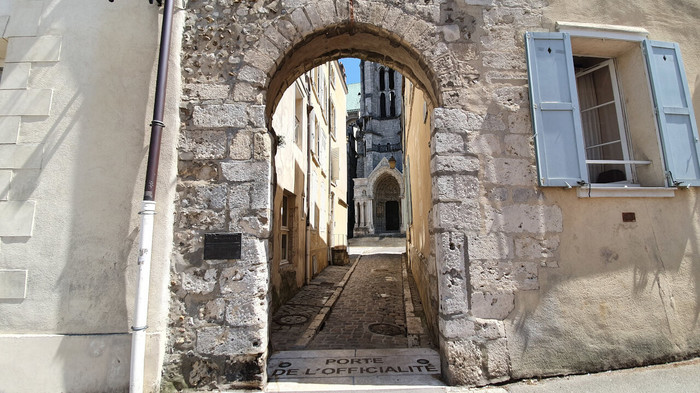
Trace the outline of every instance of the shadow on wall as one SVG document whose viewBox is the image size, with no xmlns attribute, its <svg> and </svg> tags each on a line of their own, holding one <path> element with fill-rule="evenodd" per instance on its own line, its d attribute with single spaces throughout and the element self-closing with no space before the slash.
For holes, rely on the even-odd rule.
<svg viewBox="0 0 700 393">
<path fill-rule="evenodd" d="M 52 333 L 66 334 L 54 355 L 54 364 L 62 369 L 64 388 L 70 391 L 79 391 L 96 382 L 95 389 L 111 389 L 128 383 L 129 345 L 129 312 L 134 284 L 129 278 L 136 261 L 138 209 L 132 201 L 141 199 L 142 186 L 140 170 L 147 154 L 147 144 L 152 72 L 157 56 L 158 10 L 147 4 L 109 3 L 81 8 L 80 18 L 88 21 L 84 28 L 94 33 L 74 33 L 76 1 L 74 5 L 46 8 L 43 20 L 52 22 L 52 28 L 63 32 L 60 68 L 74 72 L 55 84 L 53 110 L 48 119 L 39 119 L 51 125 L 41 143 L 44 152 L 41 172 L 19 174 L 15 180 L 27 188 L 22 191 L 30 198 L 38 186 L 59 188 L 54 183 L 60 181 L 60 191 L 53 202 L 44 195 L 37 195 L 37 221 L 66 219 L 61 226 L 47 221 L 36 229 L 55 230 L 55 255 L 43 255 L 54 264 L 46 269 L 62 269 L 53 282 L 56 301 L 55 315 L 45 315 Z M 51 64 L 32 65 L 32 77 L 43 78 L 55 77 Z M 93 359 L 90 367 L 76 367 L 83 359 Z M 73 337 L 90 336 L 78 345 Z M 49 234 L 34 234 L 50 241 Z M 117 346 L 109 349 L 110 342 Z"/>
</svg>

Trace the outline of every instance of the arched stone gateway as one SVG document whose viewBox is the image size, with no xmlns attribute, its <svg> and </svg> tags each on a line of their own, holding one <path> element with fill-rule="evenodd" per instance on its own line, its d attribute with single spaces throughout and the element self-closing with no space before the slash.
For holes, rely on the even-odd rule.
<svg viewBox="0 0 700 393">
<path fill-rule="evenodd" d="M 268 124 L 283 91 L 302 73 L 329 60 L 351 56 L 385 64 L 405 75 L 412 83 L 422 89 L 433 110 L 430 143 L 423 147 L 429 163 L 432 188 L 431 253 L 424 260 L 432 284 L 420 289 L 439 341 L 444 379 L 451 384 L 481 385 L 510 378 L 509 359 L 502 319 L 512 307 L 512 289 L 482 282 L 476 291 L 466 251 L 466 236 L 479 233 L 484 222 L 479 209 L 480 176 L 494 177 L 489 173 L 480 175 L 477 144 L 469 138 L 469 130 L 487 127 L 503 130 L 507 119 L 486 114 L 489 105 L 509 108 L 522 117 L 518 106 L 526 100 L 523 86 L 487 87 L 481 85 L 481 62 L 489 62 L 474 34 L 484 28 L 485 19 L 502 17 L 489 14 L 488 7 L 465 5 L 472 2 L 432 1 L 413 2 L 314 0 L 240 2 L 230 1 L 189 1 L 182 56 L 184 85 L 178 188 L 180 196 L 176 221 L 172 280 L 170 344 L 165 365 L 165 380 L 182 387 L 216 386 L 220 388 L 265 385 L 268 341 L 268 290 L 274 155 L 277 141 Z M 213 232 L 242 233 L 240 259 L 203 260 L 203 234 Z M 468 256 L 489 259 L 478 252 L 499 253 L 506 238 L 495 232 L 475 240 Z M 403 197 L 403 181 L 377 173 L 377 182 L 391 179 Z M 497 78 L 523 78 L 505 70 Z M 385 195 L 384 207 L 396 201 Z M 514 56 L 515 66 L 521 68 L 520 57 Z M 527 164 L 521 173 L 531 177 Z M 497 161 L 491 164 L 499 168 L 506 163 Z M 476 2 L 491 6 L 491 0 Z"/>
</svg>

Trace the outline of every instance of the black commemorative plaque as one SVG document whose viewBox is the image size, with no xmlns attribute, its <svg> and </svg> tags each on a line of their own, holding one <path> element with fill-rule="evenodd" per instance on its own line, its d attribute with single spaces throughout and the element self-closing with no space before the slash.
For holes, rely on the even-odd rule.
<svg viewBox="0 0 700 393">
<path fill-rule="evenodd" d="M 204 242 L 204 260 L 217 259 L 241 259 L 242 237 L 241 233 L 210 233 L 205 235 Z"/>
</svg>

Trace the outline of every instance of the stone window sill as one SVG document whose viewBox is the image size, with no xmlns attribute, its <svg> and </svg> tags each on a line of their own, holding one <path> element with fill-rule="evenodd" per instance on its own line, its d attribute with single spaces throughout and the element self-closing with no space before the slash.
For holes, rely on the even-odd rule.
<svg viewBox="0 0 700 393">
<path fill-rule="evenodd" d="M 594 185 L 590 187 L 586 186 L 577 188 L 577 194 L 579 198 L 610 197 L 653 197 L 657 198 L 664 197 L 674 197 L 677 188 L 659 187 L 627 187 L 623 186 L 617 187 L 597 187 Z"/>
</svg>

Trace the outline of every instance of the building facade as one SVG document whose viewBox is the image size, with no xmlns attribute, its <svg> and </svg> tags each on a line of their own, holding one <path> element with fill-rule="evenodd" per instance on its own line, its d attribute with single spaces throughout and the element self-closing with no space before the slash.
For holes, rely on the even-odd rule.
<svg viewBox="0 0 700 393">
<path fill-rule="evenodd" d="M 274 200 L 273 245 L 273 260 L 271 268 L 271 307 L 273 312 L 288 300 L 305 284 L 332 262 L 334 253 L 341 254 L 347 250 L 347 175 L 344 131 L 346 122 L 345 102 L 347 91 L 343 69 L 336 60 L 319 66 L 301 76 L 285 91 L 272 118 L 272 126 L 279 141 L 275 158 L 276 187 Z"/>
<path fill-rule="evenodd" d="M 315 67 L 342 57 L 355 56 L 393 68 L 411 82 L 404 94 L 405 160 L 410 265 L 439 347 L 444 381 L 454 385 L 481 385 L 518 379 L 591 372 L 690 358 L 700 353 L 700 296 L 697 131 L 700 67 L 700 8 L 696 2 L 661 0 L 586 2 L 496 0 L 407 2 L 314 0 L 254 2 L 200 0 L 176 3 L 153 243 L 147 327 L 146 391 L 262 387 L 267 379 L 269 317 L 274 305 L 275 252 L 282 239 L 281 206 L 286 191 L 299 201 L 298 184 L 278 186 L 276 155 L 294 142 L 281 144 L 272 122 L 274 112 L 288 87 Z M 160 8 L 145 1 L 12 0 L 0 2 L 0 41 L 6 44 L 0 96 L 0 350 L 17 355 L 0 357 L 0 385 L 6 391 L 124 391 L 129 384 L 129 360 L 139 256 L 144 252 L 137 242 L 156 69 Z M 204 260 L 207 234 L 240 235 L 240 258 Z"/>
<path fill-rule="evenodd" d="M 350 167 L 354 167 L 353 180 L 353 236 L 390 233 L 404 233 L 403 217 L 404 207 L 402 138 L 403 130 L 401 121 L 402 105 L 402 75 L 390 68 L 370 61 L 360 61 L 361 79 L 359 97 L 360 108 L 357 112 L 357 121 L 350 127 L 352 146 L 355 154 L 350 156 Z M 349 110 L 349 116 L 353 116 L 356 109 L 352 106 Z"/>
</svg>

